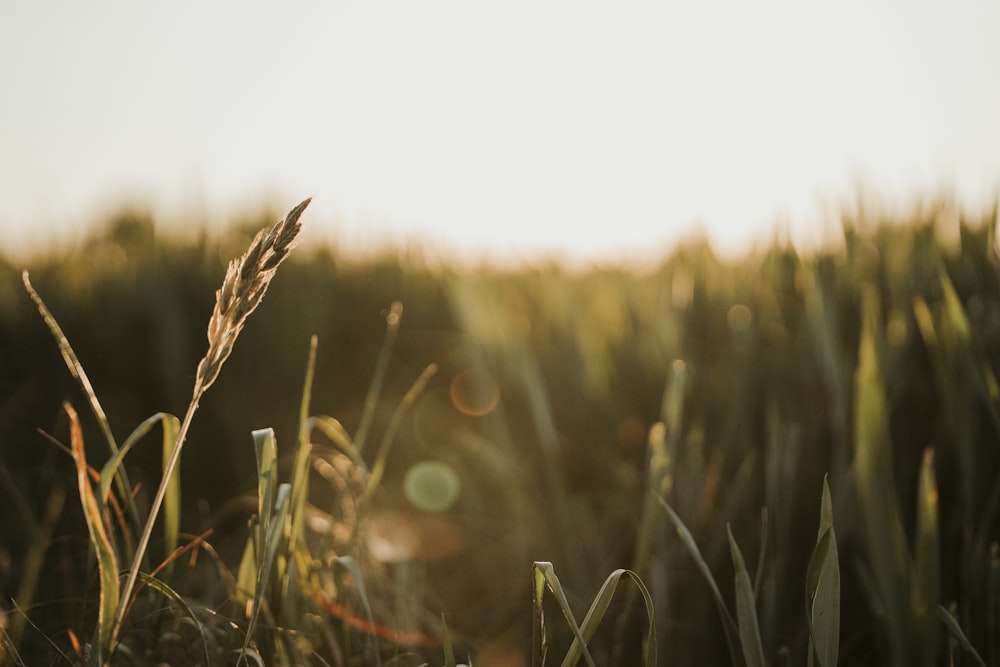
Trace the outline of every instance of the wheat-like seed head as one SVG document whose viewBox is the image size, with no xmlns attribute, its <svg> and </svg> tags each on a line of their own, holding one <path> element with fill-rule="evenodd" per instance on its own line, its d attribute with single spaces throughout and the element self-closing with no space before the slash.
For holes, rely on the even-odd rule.
<svg viewBox="0 0 1000 667">
<path fill-rule="evenodd" d="M 289 253 L 301 228 L 299 218 L 310 202 L 311 198 L 305 200 L 292 209 L 285 218 L 268 231 L 263 230 L 256 235 L 247 251 L 241 257 L 230 261 L 222 287 L 216 292 L 216 302 L 207 330 L 209 349 L 199 364 L 196 375 L 196 385 L 202 392 L 215 381 L 223 364 L 230 354 L 247 318 L 260 303 L 279 265 Z"/>
</svg>

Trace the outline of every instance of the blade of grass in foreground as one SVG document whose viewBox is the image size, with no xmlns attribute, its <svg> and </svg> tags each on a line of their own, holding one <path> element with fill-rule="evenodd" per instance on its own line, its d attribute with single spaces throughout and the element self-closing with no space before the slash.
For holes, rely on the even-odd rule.
<svg viewBox="0 0 1000 667">
<path fill-rule="evenodd" d="M 589 667 L 596 667 L 568 601 L 551 562 L 534 562 L 532 567 L 533 577 L 533 604 L 536 626 L 534 630 L 535 637 L 539 639 L 532 656 L 534 665 L 544 665 L 547 650 L 545 625 L 543 609 L 543 601 L 544 591 L 546 587 L 551 591 L 574 635 L 574 643 L 578 642 L 583 656 Z"/>
<path fill-rule="evenodd" d="M 95 642 L 96 662 L 101 665 L 113 649 L 115 638 L 115 615 L 120 603 L 118 575 L 119 571 L 117 559 L 113 546 L 105 530 L 102 506 L 93 492 L 88 474 L 82 432 L 77 414 L 68 403 L 63 406 L 70 420 L 71 444 L 77 471 L 78 488 L 92 547 L 95 551 L 98 561 L 100 587 L 99 596 L 97 637 Z"/>
<path fill-rule="evenodd" d="M 253 538 L 255 557 L 252 562 L 255 569 L 253 593 L 248 616 L 248 623 L 241 656 L 245 657 L 252 638 L 257 619 L 263 602 L 273 560 L 272 546 L 272 533 L 282 528 L 283 521 L 279 522 L 288 508 L 281 499 L 281 489 L 277 484 L 277 465 L 276 442 L 273 429 L 261 429 L 253 432 L 258 472 L 258 519 Z M 243 570 L 247 564 L 245 560 L 241 565 L 240 581 L 245 581 L 249 578 Z"/>
<path fill-rule="evenodd" d="M 839 558 L 832 518 L 832 502 L 827 478 L 824 479 L 818 539 L 808 565 L 806 579 L 806 613 L 810 634 L 810 661 L 814 651 L 818 657 L 820 667 L 836 667 L 838 661 L 840 626 L 840 581 Z"/>
<path fill-rule="evenodd" d="M 609 576 L 596 596 L 580 627 L 580 634 L 585 642 L 589 642 L 605 616 L 622 577 L 628 576 L 644 599 L 648 622 L 648 629 L 646 638 L 643 665 L 647 667 L 655 667 L 657 651 L 653 600 L 647 588 L 639 576 L 631 570 L 617 569 Z M 583 655 L 583 644 L 575 638 L 562 663 L 562 667 L 573 667 Z"/>
<path fill-rule="evenodd" d="M 678 535 L 705 579 L 709 586 L 716 604 L 722 622 L 727 644 L 734 663 L 742 664 L 742 655 L 739 630 L 737 625 L 726 605 L 719 588 L 690 531 L 668 503 L 660 496 L 656 497 L 665 510 Z"/>
<path fill-rule="evenodd" d="M 72 377 L 76 379 L 88 401 L 92 412 L 107 442 L 112 455 L 119 455 L 119 448 L 111 430 L 107 416 L 80 361 L 61 327 L 31 283 L 27 270 L 22 273 L 22 280 L 26 290 L 38 309 L 44 321 L 55 339 L 61 355 Z M 124 468 L 115 474 L 115 482 L 121 499 L 127 503 L 130 519 L 137 528 L 140 524 L 132 493 L 132 488 Z M 131 536 L 125 536 L 127 540 Z"/>
<path fill-rule="evenodd" d="M 438 366 L 432 363 L 428 365 L 418 377 L 393 412 L 382 438 L 371 470 L 371 474 L 367 482 L 364 494 L 358 504 L 358 512 L 362 514 L 378 487 L 384 474 L 390 450 L 402 423 L 403 418 L 412 407 L 431 379 L 438 372 Z M 352 539 L 356 538 L 357 529 L 360 524 L 355 524 Z"/>
<path fill-rule="evenodd" d="M 977 651 L 963 631 L 954 615 L 947 609 L 942 606 L 938 605 L 937 610 L 937 614 L 951 634 L 971 657 L 979 667 L 987 667 L 986 663 Z"/>
<path fill-rule="evenodd" d="M 300 407 L 298 441 L 291 479 L 292 492 L 290 513 L 291 517 L 291 530 L 288 547 L 289 554 L 297 550 L 300 544 L 305 548 L 305 517 L 309 483 L 309 463 L 312 450 L 309 414 L 318 342 L 317 336 L 313 335 L 310 340 L 310 345 Z"/>
<path fill-rule="evenodd" d="M 764 667 L 764 658 L 753 586 L 743 556 L 728 524 L 727 531 L 734 568 L 737 619 L 740 641 L 747 667 Z"/>
<path fill-rule="evenodd" d="M 386 331 L 376 364 L 375 370 L 365 399 L 362 416 L 354 440 L 357 451 L 362 451 L 366 443 L 369 432 L 375 417 L 375 411 L 387 371 L 392 349 L 398 335 L 404 306 L 398 301 L 392 304 L 386 317 Z"/>
<path fill-rule="evenodd" d="M 174 415 L 161 412 L 151 416 L 137 426 L 114 455 L 106 462 L 101 471 L 99 485 L 99 498 L 102 504 L 107 502 L 111 485 L 118 477 L 124 458 L 130 451 L 151 429 L 159 421 L 162 426 L 163 465 L 165 470 L 176 445 L 180 422 Z M 180 481 L 178 475 L 172 474 L 168 482 L 164 502 L 164 515 L 165 549 L 168 553 L 175 549 L 178 541 L 180 513 Z"/>
<path fill-rule="evenodd" d="M 135 552 L 122 593 L 123 604 L 119 605 L 114 624 L 117 629 L 122 625 L 157 517 L 168 490 L 169 482 L 178 463 L 186 436 L 201 399 L 217 378 L 248 318 L 260 304 L 278 268 L 294 246 L 301 227 L 299 220 L 312 199 L 306 199 L 296 206 L 270 230 L 259 232 L 246 252 L 240 257 L 230 262 L 222 285 L 216 293 L 216 301 L 207 329 L 208 349 L 197 365 L 191 399 L 177 435 L 176 442 L 153 501 Z"/>
<path fill-rule="evenodd" d="M 198 618 L 194 611 L 190 606 L 185 598 L 164 582 L 156 577 L 143 573 L 140 576 L 143 583 L 159 593 L 180 607 L 198 630 L 201 641 L 203 655 L 206 665 L 211 663 L 208 645 L 205 633 L 205 626 Z"/>
</svg>

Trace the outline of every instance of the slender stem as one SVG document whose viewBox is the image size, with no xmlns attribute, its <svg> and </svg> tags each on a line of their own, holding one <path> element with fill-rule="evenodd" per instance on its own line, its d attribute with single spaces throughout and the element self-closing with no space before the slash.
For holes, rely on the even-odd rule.
<svg viewBox="0 0 1000 667">
<path fill-rule="evenodd" d="M 177 442 L 166 466 L 147 518 L 142 535 L 137 546 L 125 585 L 121 592 L 119 605 L 112 634 L 112 650 L 130 604 L 130 600 L 155 523 L 166 493 L 169 481 L 179 461 L 180 453 L 193 418 L 204 390 L 201 380 L 198 378 L 194 387 L 192 398 L 179 431 Z"/>
</svg>

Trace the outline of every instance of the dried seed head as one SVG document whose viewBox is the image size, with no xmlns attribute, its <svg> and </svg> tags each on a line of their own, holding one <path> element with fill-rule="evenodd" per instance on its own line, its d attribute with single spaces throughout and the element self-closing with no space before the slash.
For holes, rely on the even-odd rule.
<svg viewBox="0 0 1000 667">
<path fill-rule="evenodd" d="M 260 303 L 279 265 L 292 249 L 301 227 L 299 218 L 312 199 L 306 199 L 291 210 L 286 217 L 275 225 L 271 230 L 258 232 L 244 255 L 230 262 L 222 285 L 216 293 L 216 302 L 207 330 L 209 349 L 199 364 L 196 376 L 196 384 L 203 392 L 215 381 L 223 364 L 230 354 L 247 318 Z"/>
</svg>

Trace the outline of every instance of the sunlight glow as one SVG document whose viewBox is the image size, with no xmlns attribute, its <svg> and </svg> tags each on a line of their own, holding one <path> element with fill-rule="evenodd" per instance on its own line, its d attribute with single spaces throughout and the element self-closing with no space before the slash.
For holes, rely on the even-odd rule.
<svg viewBox="0 0 1000 667">
<path fill-rule="evenodd" d="M 0 31 L 0 81 L 8 101 L 0 110 L 0 223 L 15 246 L 69 234 L 126 201 L 150 204 L 164 220 L 229 221 L 266 203 L 279 207 L 315 195 L 313 216 L 326 226 L 311 233 L 359 250 L 416 240 L 465 258 L 518 259 L 548 254 L 568 258 L 640 258 L 701 230 L 725 253 L 772 240 L 776 224 L 794 240 L 814 244 L 837 236 L 830 209 L 857 194 L 858 184 L 887 199 L 950 191 L 972 206 L 991 204 L 1000 183 L 1000 89 L 992 79 L 1000 48 L 989 27 L 1000 25 L 1000 6 L 969 1 L 941 6 L 851 2 L 809 9 L 788 0 L 756 3 L 598 3 L 298 2 L 279 9 L 233 3 L 145 5 L 114 1 L 104 15 L 74 3 L 27 3 L 7 9 Z M 58 5 L 58 21 L 49 20 L 50 4 Z"/>
</svg>

